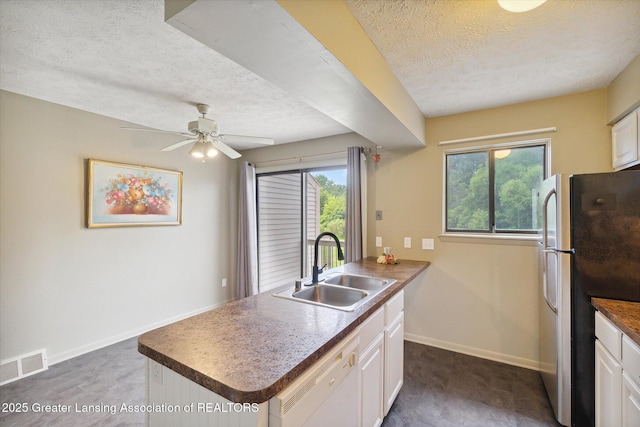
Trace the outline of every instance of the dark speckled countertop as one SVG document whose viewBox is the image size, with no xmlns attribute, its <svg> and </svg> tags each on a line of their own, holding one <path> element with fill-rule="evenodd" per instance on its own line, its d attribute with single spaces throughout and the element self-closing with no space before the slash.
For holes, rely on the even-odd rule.
<svg viewBox="0 0 640 427">
<path fill-rule="evenodd" d="M 633 340 L 636 344 L 640 345 L 640 302 L 632 302 L 599 298 L 592 298 L 592 305 L 613 323 L 626 335 Z"/>
<path fill-rule="evenodd" d="M 204 387 L 234 402 L 261 403 L 276 395 L 412 280 L 429 266 L 429 262 L 401 260 L 398 265 L 377 265 L 374 258 L 366 258 L 330 271 L 393 278 L 397 282 L 354 311 L 348 312 L 273 297 L 271 292 L 238 300 L 215 309 L 143 334 L 138 339 L 139 352 Z"/>
</svg>

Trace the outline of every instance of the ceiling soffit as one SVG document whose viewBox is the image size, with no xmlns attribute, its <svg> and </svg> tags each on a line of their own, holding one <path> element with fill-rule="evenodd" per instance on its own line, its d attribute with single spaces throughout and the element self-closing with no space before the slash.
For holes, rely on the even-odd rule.
<svg viewBox="0 0 640 427">
<path fill-rule="evenodd" d="M 194 104 L 202 102 L 211 106 L 209 117 L 219 122 L 221 133 L 274 138 L 279 144 L 343 134 L 351 131 L 304 103 L 293 98 L 283 90 L 166 23 L 164 0 L 107 1 L 83 0 L 10 1 L 0 0 L 0 89 L 156 129 L 181 132 L 187 132 L 187 124 L 199 116 Z M 181 140 L 179 135 L 157 133 L 149 148 L 161 148 Z M 260 145 L 247 143 L 233 143 L 235 150 L 255 148 Z M 123 139 L 139 140 L 139 134 L 122 130 Z"/>
<path fill-rule="evenodd" d="M 396 78 L 389 70 L 382 79 L 371 74 L 356 57 L 346 55 L 365 50 L 380 55 L 342 2 L 297 2 L 317 5 L 336 3 L 342 9 L 334 10 L 331 31 L 360 31 L 358 39 L 371 45 L 362 50 L 353 46 L 348 50 L 338 50 L 339 40 L 319 33 L 317 37 L 336 50 L 336 56 L 329 46 L 323 45 L 275 1 L 241 2 L 230 0 L 197 0 L 180 10 L 173 7 L 167 9 L 166 21 L 176 28 L 284 90 L 291 95 L 373 142 L 388 148 L 425 147 L 424 117 L 397 79 L 390 84 L 389 77 Z M 323 26 L 321 21 L 312 22 L 308 20 L 312 14 L 284 0 L 283 5 L 293 8 L 294 14 L 315 31 L 319 32 Z M 346 14 L 339 19 L 335 18 L 336 13 Z M 393 86 L 398 92 L 388 93 Z M 219 16 L 225 16 L 220 20 L 215 20 Z"/>
</svg>

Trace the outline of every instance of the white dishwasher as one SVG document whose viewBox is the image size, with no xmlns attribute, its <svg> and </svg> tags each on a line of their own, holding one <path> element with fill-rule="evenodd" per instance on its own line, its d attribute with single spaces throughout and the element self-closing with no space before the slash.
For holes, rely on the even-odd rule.
<svg viewBox="0 0 640 427">
<path fill-rule="evenodd" d="M 359 424 L 359 401 L 358 370 L 355 366 L 358 360 L 359 344 L 359 335 L 357 330 L 343 340 L 298 378 L 288 387 L 269 401 L 269 427 L 324 427 L 328 426 L 337 427 L 351 427 Z"/>
</svg>

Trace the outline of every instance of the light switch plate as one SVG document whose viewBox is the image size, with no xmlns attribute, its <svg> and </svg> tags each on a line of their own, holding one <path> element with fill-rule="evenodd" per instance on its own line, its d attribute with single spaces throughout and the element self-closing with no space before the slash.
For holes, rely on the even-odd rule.
<svg viewBox="0 0 640 427">
<path fill-rule="evenodd" d="M 382 237 L 377 236 L 376 239 L 376 247 L 382 247 Z"/>
<path fill-rule="evenodd" d="M 405 237 L 404 240 L 404 248 L 411 248 L 411 237 Z"/>
<path fill-rule="evenodd" d="M 382 211 L 380 210 L 376 210 L 376 220 L 382 220 Z"/>
<path fill-rule="evenodd" d="M 434 250 L 434 240 L 432 239 L 423 238 L 422 241 L 422 249 L 425 250 Z"/>
</svg>

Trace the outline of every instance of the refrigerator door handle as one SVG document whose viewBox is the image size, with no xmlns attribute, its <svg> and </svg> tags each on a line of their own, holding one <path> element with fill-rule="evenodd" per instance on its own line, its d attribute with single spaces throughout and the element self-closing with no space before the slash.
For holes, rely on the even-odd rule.
<svg viewBox="0 0 640 427">
<path fill-rule="evenodd" d="M 556 253 L 556 248 L 549 248 L 547 235 L 548 231 L 548 224 L 547 209 L 550 198 L 557 192 L 553 187 L 545 197 L 543 201 L 543 218 L 542 241 L 543 275 L 542 273 L 543 279 L 543 295 L 546 303 L 553 313 L 557 314 L 557 307 L 551 304 L 548 297 L 548 287 L 547 272 L 548 268 L 547 257 L 547 253 Z"/>
<path fill-rule="evenodd" d="M 558 253 L 574 255 L 575 253 L 575 248 L 570 248 L 572 249 L 566 250 L 555 249 L 555 252 Z"/>
<path fill-rule="evenodd" d="M 555 248 L 548 247 L 548 236 L 547 238 L 548 224 L 547 209 L 550 198 L 556 193 L 556 189 L 553 187 L 545 197 L 543 203 L 543 227 L 542 234 L 543 240 L 541 243 L 543 247 L 542 253 L 558 253 L 574 255 L 575 253 L 575 247 L 568 250 L 563 250 Z"/>
<path fill-rule="evenodd" d="M 545 269 L 543 272 L 543 294 L 545 301 L 548 306 L 553 312 L 557 314 L 557 307 L 553 306 L 549 300 L 548 295 L 547 285 L 546 270 L 546 254 L 542 254 L 545 259 L 544 263 L 545 265 Z"/>
<path fill-rule="evenodd" d="M 553 248 L 550 248 L 546 249 L 541 250 L 545 253 L 557 253 L 574 255 L 575 254 L 575 250 L 574 248 L 567 250 L 562 250 Z"/>
<path fill-rule="evenodd" d="M 549 201 L 552 196 L 556 194 L 555 188 L 552 188 L 547 194 L 544 199 L 542 208 L 543 210 L 543 220 L 542 239 L 543 251 L 549 250 L 548 241 L 548 220 L 547 209 Z"/>
</svg>

